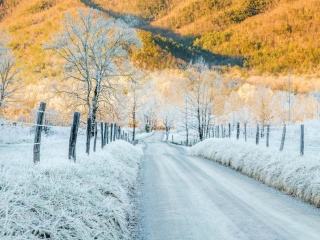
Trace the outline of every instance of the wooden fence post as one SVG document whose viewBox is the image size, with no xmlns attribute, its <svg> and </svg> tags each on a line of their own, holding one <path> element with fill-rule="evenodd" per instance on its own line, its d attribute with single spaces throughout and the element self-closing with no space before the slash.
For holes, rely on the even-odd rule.
<svg viewBox="0 0 320 240">
<path fill-rule="evenodd" d="M 96 148 L 97 136 L 98 128 L 97 127 L 98 123 L 96 122 L 95 121 L 94 128 L 94 150 L 93 148 L 94 152 L 96 152 Z"/>
<path fill-rule="evenodd" d="M 40 153 L 41 135 L 43 122 L 44 118 L 44 114 L 46 106 L 46 104 L 45 102 L 41 102 L 37 113 L 36 127 L 35 131 L 34 146 L 33 153 L 34 159 L 33 159 L 35 164 L 36 163 L 40 161 Z"/>
<path fill-rule="evenodd" d="M 259 124 L 257 124 L 256 135 L 256 145 L 260 144 L 259 143 L 259 135 L 260 137 L 259 132 Z"/>
<path fill-rule="evenodd" d="M 103 122 L 100 123 L 101 137 L 101 147 L 103 150 L 104 144 L 104 126 Z"/>
<path fill-rule="evenodd" d="M 121 128 L 122 127 L 118 126 L 118 140 L 122 139 L 121 138 Z"/>
<path fill-rule="evenodd" d="M 221 138 L 224 138 L 224 131 L 222 123 L 220 126 L 221 126 Z"/>
<path fill-rule="evenodd" d="M 229 122 L 228 127 L 228 135 L 230 139 L 231 137 L 231 124 Z"/>
<path fill-rule="evenodd" d="M 113 125 L 115 124 L 111 123 L 110 124 L 110 142 L 114 141 L 113 140 L 113 127 L 114 129 Z"/>
<path fill-rule="evenodd" d="M 103 147 L 106 145 L 107 141 L 107 126 L 108 126 L 106 122 L 105 121 L 103 128 Z"/>
<path fill-rule="evenodd" d="M 87 124 L 86 139 L 86 152 L 89 156 L 90 153 L 90 149 L 91 135 L 91 118 L 90 116 L 87 120 Z"/>
<path fill-rule="evenodd" d="M 261 139 L 264 138 L 264 134 L 265 136 L 264 131 L 264 124 L 262 124 L 260 133 L 260 137 Z"/>
<path fill-rule="evenodd" d="M 269 147 L 269 143 L 270 133 L 270 125 L 267 125 L 267 133 L 266 146 Z"/>
<path fill-rule="evenodd" d="M 238 121 L 237 126 L 237 141 L 239 139 L 240 135 L 240 124 Z"/>
<path fill-rule="evenodd" d="M 109 142 L 109 123 L 105 123 L 104 126 L 104 133 L 105 131 L 104 138 L 104 145 L 107 145 Z"/>
<path fill-rule="evenodd" d="M 304 126 L 302 123 L 301 127 L 301 131 L 300 146 L 300 155 L 303 156 L 304 154 Z"/>
<path fill-rule="evenodd" d="M 283 131 L 281 141 L 280 149 L 278 150 L 282 151 L 284 147 L 285 138 L 286 134 L 286 124 L 284 124 L 283 129 Z"/>
<path fill-rule="evenodd" d="M 80 114 L 79 112 L 75 112 L 74 114 L 73 121 L 71 129 L 69 145 L 69 153 L 68 158 L 73 160 L 76 161 L 76 144 L 78 132 L 78 129 L 80 121 Z"/>
<path fill-rule="evenodd" d="M 118 124 L 114 123 L 113 136 L 113 141 L 117 140 L 116 139 L 117 129 L 117 125 Z"/>
</svg>

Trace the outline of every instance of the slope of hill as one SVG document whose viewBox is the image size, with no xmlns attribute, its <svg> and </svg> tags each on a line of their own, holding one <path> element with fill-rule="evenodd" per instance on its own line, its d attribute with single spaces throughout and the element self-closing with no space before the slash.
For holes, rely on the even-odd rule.
<svg viewBox="0 0 320 240">
<path fill-rule="evenodd" d="M 42 77 L 55 76 L 60 73 L 52 68 L 52 60 L 42 48 L 42 42 L 48 39 L 49 33 L 56 31 L 65 11 L 73 11 L 79 7 L 91 7 L 99 9 L 114 17 L 124 17 L 129 14 L 139 19 L 140 24 L 136 25 L 145 47 L 142 51 L 132 54 L 135 62 L 147 69 L 159 69 L 169 67 L 177 67 L 203 54 L 210 63 L 224 66 L 228 69 L 233 66 L 243 67 L 269 73 L 285 73 L 290 67 L 293 73 L 317 73 L 320 69 L 320 39 L 319 35 L 320 21 L 320 0 L 314 0 L 198 0 L 152 0 L 148 1 L 138 0 L 47 0 L 1 0 L 0 5 L 0 24 L 8 28 L 13 40 L 12 45 L 16 53 L 20 58 L 20 65 L 24 66 L 23 77 L 33 82 Z"/>
<path fill-rule="evenodd" d="M 26 83 L 32 83 L 49 76 L 54 76 L 58 74 L 57 70 L 52 68 L 52 58 L 50 57 L 50 53 L 43 50 L 43 42 L 47 40 L 50 34 L 57 30 L 65 11 L 73 11 L 79 7 L 84 7 L 86 6 L 79 1 L 71 0 L 22 0 L 18 1 L 10 0 L 4 0 L 4 6 L 9 6 L 2 16 L 1 26 L 7 29 L 12 40 L 11 45 L 15 54 L 18 58 L 18 63 L 23 69 L 21 78 L 22 77 Z"/>
<path fill-rule="evenodd" d="M 150 25 L 141 27 L 157 33 L 161 33 L 185 44 L 189 44 L 227 58 L 231 64 L 241 64 L 243 59 L 244 66 L 258 70 L 262 72 L 280 73 L 287 72 L 289 67 L 296 73 L 305 73 L 318 72 L 320 65 L 319 55 L 320 51 L 319 31 L 320 7 L 320 0 L 214 0 L 190 0 L 186 1 L 176 0 L 152 0 L 145 4 L 143 0 L 135 0 L 131 1 L 125 0 L 115 2 L 110 0 L 96 0 L 91 1 L 108 10 L 123 14 L 128 13 L 133 14 L 147 20 Z M 188 41 L 183 41 L 185 37 Z"/>
</svg>

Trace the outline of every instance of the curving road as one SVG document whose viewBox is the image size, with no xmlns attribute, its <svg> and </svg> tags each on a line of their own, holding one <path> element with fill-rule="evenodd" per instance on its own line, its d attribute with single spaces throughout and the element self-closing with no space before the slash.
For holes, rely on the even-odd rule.
<svg viewBox="0 0 320 240">
<path fill-rule="evenodd" d="M 155 240 L 164 240 L 179 239 L 184 240 L 191 239 L 195 240 L 220 239 L 224 240 L 233 239 L 252 239 L 256 240 L 269 239 L 299 239 L 303 240 L 320 239 L 320 210 L 307 204 L 285 195 L 239 173 L 206 159 L 188 156 L 185 148 L 162 142 L 162 132 L 145 139 L 145 152 L 146 156 L 142 167 L 140 200 L 141 204 L 140 229 L 140 239 Z"/>
</svg>

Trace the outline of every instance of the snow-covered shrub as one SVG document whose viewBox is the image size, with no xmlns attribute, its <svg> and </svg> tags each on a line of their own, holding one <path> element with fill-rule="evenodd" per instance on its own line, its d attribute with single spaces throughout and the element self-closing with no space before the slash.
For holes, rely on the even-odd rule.
<svg viewBox="0 0 320 240">
<path fill-rule="evenodd" d="M 17 155 L 18 160 L 8 159 L 0 159 L 0 239 L 41 239 L 45 238 L 62 239 L 129 239 L 131 232 L 130 221 L 134 216 L 134 203 L 133 198 L 136 185 L 140 159 L 142 154 L 141 150 L 124 141 L 116 141 L 106 146 L 105 150 L 100 150 L 89 157 L 84 152 L 84 143 L 80 141 L 77 147 L 77 162 L 75 163 L 66 159 L 65 145 L 61 145 L 58 150 L 52 150 L 42 147 L 41 163 L 32 165 L 32 160 L 24 157 L 22 153 Z M 1 152 L 7 149 L 0 149 Z"/>
<path fill-rule="evenodd" d="M 189 150 L 191 155 L 200 156 L 210 159 L 232 168 L 264 183 L 280 190 L 288 194 L 293 195 L 320 208 L 320 162 L 318 155 L 313 155 L 301 157 L 296 152 L 288 151 L 280 152 L 274 149 L 269 149 L 264 146 L 257 146 L 253 143 L 248 143 L 231 139 L 208 139 L 195 145 Z"/>
</svg>

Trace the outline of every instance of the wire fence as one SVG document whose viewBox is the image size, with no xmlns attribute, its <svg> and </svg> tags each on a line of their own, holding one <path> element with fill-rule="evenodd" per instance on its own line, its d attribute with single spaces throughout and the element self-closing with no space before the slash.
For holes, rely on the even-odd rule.
<svg viewBox="0 0 320 240">
<path fill-rule="evenodd" d="M 203 140 L 209 138 L 215 138 L 238 139 L 238 140 L 270 148 L 276 151 L 282 151 L 286 150 L 291 152 L 300 154 L 302 156 L 306 154 L 319 154 L 320 150 L 320 121 L 311 121 L 301 124 L 290 124 L 278 125 L 264 124 L 266 125 L 243 123 L 229 124 L 219 124 L 209 128 L 210 130 L 203 136 Z M 188 146 L 192 146 L 199 142 L 199 132 L 195 130 L 191 131 L 189 129 L 188 138 L 188 143 L 186 140 L 186 135 L 185 131 L 178 133 L 172 134 L 171 133 L 167 140 L 174 144 Z"/>
<path fill-rule="evenodd" d="M 65 114 L 49 110 L 46 110 L 46 103 L 41 103 L 39 109 L 30 108 L 16 104 L 0 101 L 0 154 L 4 157 L 8 158 L 12 157 L 21 150 L 29 157 L 32 150 L 34 163 L 40 162 L 40 152 L 41 148 L 63 149 L 68 150 L 67 156 L 71 159 L 76 160 L 76 146 L 79 141 L 78 136 L 86 136 L 79 140 L 86 149 L 86 152 L 89 156 L 91 147 L 95 153 L 99 141 L 102 149 L 109 143 L 120 139 L 129 141 L 130 137 L 130 133 L 121 130 L 120 125 L 116 123 L 100 122 L 92 123 L 91 117 L 85 120 L 80 118 L 80 113 L 76 112 L 73 114 Z M 7 150 L 12 148 L 11 155 Z M 94 143 L 91 145 L 91 140 Z"/>
<path fill-rule="evenodd" d="M 269 124 L 264 125 L 243 123 L 237 123 L 235 127 L 229 127 L 231 124 L 223 124 L 213 127 L 211 137 L 218 138 L 231 138 L 253 143 L 257 145 L 263 145 L 266 147 L 281 151 L 285 149 L 292 152 L 296 152 L 303 156 L 306 152 L 312 154 L 320 152 L 320 123 L 294 124 L 285 124 L 281 126 L 273 126 Z"/>
</svg>

